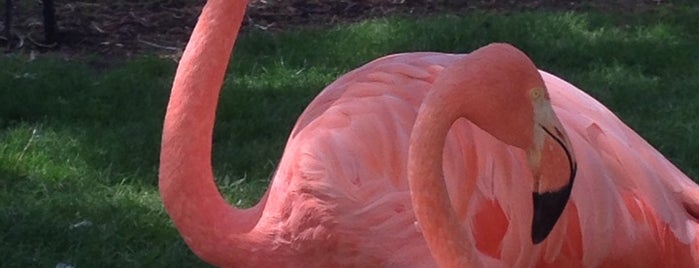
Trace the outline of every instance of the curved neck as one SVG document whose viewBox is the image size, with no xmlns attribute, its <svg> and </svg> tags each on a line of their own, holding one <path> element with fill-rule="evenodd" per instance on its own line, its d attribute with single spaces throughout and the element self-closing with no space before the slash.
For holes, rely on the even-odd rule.
<svg viewBox="0 0 699 268">
<path fill-rule="evenodd" d="M 504 44 L 491 44 L 473 52 L 444 69 L 423 101 L 417 115 L 410 138 L 408 157 L 408 179 L 415 215 L 432 254 L 440 267 L 483 267 L 475 246 L 472 235 L 464 229 L 456 216 L 449 197 L 443 171 L 443 151 L 447 134 L 454 122 L 460 118 L 465 118 L 504 143 L 520 148 L 531 148 L 534 119 L 534 113 L 531 103 L 526 102 L 528 89 L 539 87 L 543 84 L 534 65 L 522 52 L 511 46 Z M 468 192 L 460 192 L 461 200 L 470 200 L 473 188 L 469 188 Z"/>
<path fill-rule="evenodd" d="M 426 98 L 421 106 L 411 134 L 408 157 L 408 179 L 414 211 L 422 233 L 439 267 L 459 268 L 468 267 L 482 267 L 473 247 L 474 243 L 472 237 L 466 233 L 458 220 L 452 207 L 443 174 L 443 149 L 448 131 L 456 120 L 462 117 L 468 117 L 466 111 L 459 110 L 459 107 L 471 107 L 462 101 L 471 99 L 454 95 L 463 94 L 464 90 L 460 92 L 447 88 L 433 90 Z M 467 192 L 464 199 L 468 200 L 472 192 Z M 460 103 L 455 102 L 460 99 Z"/>
<path fill-rule="evenodd" d="M 166 113 L 162 139 L 159 176 L 159 189 L 167 212 L 188 245 L 195 253 L 208 262 L 217 265 L 225 265 L 226 260 L 217 259 L 226 256 L 231 259 L 245 258 L 245 247 L 251 247 L 250 242 L 245 236 L 255 225 L 261 214 L 260 205 L 253 209 L 242 210 L 231 207 L 221 196 L 214 182 L 211 160 L 212 137 L 218 97 L 235 40 L 242 22 L 247 2 L 243 0 L 209 0 L 205 5 L 178 67 Z"/>
</svg>

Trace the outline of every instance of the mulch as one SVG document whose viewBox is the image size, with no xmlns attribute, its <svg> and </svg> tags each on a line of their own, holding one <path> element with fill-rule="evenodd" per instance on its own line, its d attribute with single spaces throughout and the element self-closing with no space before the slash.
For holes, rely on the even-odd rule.
<svg viewBox="0 0 699 268">
<path fill-rule="evenodd" d="M 153 0 L 147 1 L 125 0 L 108 1 L 103 0 L 63 1 L 58 0 L 55 5 L 59 33 L 57 43 L 46 44 L 43 40 L 43 22 L 40 1 L 22 1 L 13 7 L 12 44 L 8 45 L 8 38 L 4 35 L 6 24 L 0 20 L 0 46 L 8 53 L 56 53 L 70 57 L 78 55 L 96 55 L 126 57 L 144 54 L 177 55 L 187 41 L 205 0 Z M 401 15 L 419 17 L 439 13 L 451 13 L 464 14 L 477 10 L 486 10 L 496 12 L 507 12 L 527 10 L 601 10 L 615 12 L 635 12 L 655 8 L 662 5 L 672 5 L 671 1 L 647 0 L 586 1 L 570 0 L 480 0 L 476 1 L 460 0 L 293 0 L 251 0 L 247 11 L 243 31 L 252 27 L 266 31 L 280 31 L 292 28 L 320 25 L 335 25 L 391 15 Z M 0 13 L 5 14 L 4 4 Z"/>
</svg>

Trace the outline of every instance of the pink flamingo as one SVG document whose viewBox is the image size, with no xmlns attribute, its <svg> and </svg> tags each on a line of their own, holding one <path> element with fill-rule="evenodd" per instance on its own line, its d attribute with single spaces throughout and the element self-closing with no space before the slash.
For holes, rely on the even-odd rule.
<svg viewBox="0 0 699 268">
<path fill-rule="evenodd" d="M 695 184 L 599 103 L 564 81 L 540 70 L 521 52 L 506 44 L 489 45 L 467 55 L 432 53 L 399 54 L 380 58 L 345 75 L 326 88 L 304 111 L 292 132 L 272 182 L 261 201 L 251 209 L 237 209 L 224 202 L 214 183 L 211 164 L 211 140 L 217 100 L 228 60 L 245 11 L 245 0 L 209 0 L 204 8 L 177 71 L 165 120 L 160 167 L 160 192 L 167 211 L 189 247 L 203 260 L 220 267 L 497 267 L 693 267 L 699 263 L 696 217 L 699 213 L 699 194 Z"/>
</svg>

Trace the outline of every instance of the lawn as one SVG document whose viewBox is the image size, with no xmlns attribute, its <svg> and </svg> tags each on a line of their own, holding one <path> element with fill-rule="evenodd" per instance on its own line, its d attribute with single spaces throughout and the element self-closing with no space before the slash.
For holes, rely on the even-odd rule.
<svg viewBox="0 0 699 268">
<path fill-rule="evenodd" d="M 291 127 L 307 103 L 327 84 L 341 74 L 377 57 L 395 52 L 424 51 L 467 52 L 494 41 L 509 42 L 527 52 L 540 68 L 554 73 L 587 91 L 606 105 L 691 177 L 699 179 L 699 45 L 699 8 L 675 6 L 634 14 L 583 12 L 468 13 L 463 16 L 443 15 L 420 19 L 395 17 L 327 28 L 309 28 L 277 33 L 249 30 L 239 40 L 221 97 L 214 140 L 214 164 L 218 183 L 228 200 L 241 206 L 254 204 L 267 185 Z M 0 61 L 0 267 L 55 267 L 60 264 L 81 267 L 206 267 L 186 247 L 164 212 L 157 191 L 157 169 L 161 126 L 175 65 L 171 60 L 146 55 L 136 59 L 105 62 L 97 55 L 68 60 L 45 54 L 33 60 L 21 55 L 3 55 Z"/>
</svg>

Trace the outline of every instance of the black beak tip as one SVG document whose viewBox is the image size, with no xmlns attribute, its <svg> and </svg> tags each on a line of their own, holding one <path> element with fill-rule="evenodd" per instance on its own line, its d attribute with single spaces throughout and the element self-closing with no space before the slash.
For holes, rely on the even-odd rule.
<svg viewBox="0 0 699 268">
<path fill-rule="evenodd" d="M 550 229 L 542 228 L 538 228 L 532 227 L 532 241 L 535 245 L 540 243 L 547 237 L 550 232 L 552 228 Z"/>
<path fill-rule="evenodd" d="M 534 211 L 531 234 L 533 244 L 539 244 L 549 235 L 564 209 L 570 196 L 572 186 L 572 182 L 558 191 L 542 193 L 532 193 Z"/>
<path fill-rule="evenodd" d="M 543 130 L 560 145 L 566 154 L 570 167 L 570 176 L 568 184 L 556 191 L 546 192 L 541 193 L 536 191 L 532 193 L 534 213 L 533 217 L 531 234 L 533 244 L 539 244 L 549 235 L 557 221 L 561 215 L 569 199 L 571 193 L 577 170 L 577 165 L 572 158 L 570 151 L 565 145 L 560 138 L 553 134 L 546 128 L 541 126 Z"/>
</svg>

